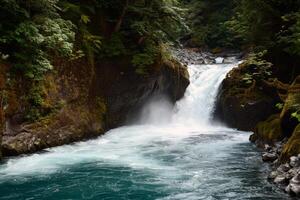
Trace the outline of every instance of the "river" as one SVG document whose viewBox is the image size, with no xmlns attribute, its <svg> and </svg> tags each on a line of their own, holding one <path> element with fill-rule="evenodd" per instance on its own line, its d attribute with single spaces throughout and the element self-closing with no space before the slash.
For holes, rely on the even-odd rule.
<svg viewBox="0 0 300 200">
<path fill-rule="evenodd" d="M 8 159 L 0 166 L 0 199 L 18 199 L 34 200 L 47 199 L 51 200 L 66 199 L 118 200 L 125 199 L 147 200 L 160 199 L 197 200 L 238 199 L 273 200 L 291 199 L 285 194 L 267 181 L 267 166 L 262 163 L 259 151 L 248 141 L 249 133 L 227 128 L 223 125 L 211 122 L 211 117 L 218 89 L 226 74 L 234 67 L 238 65 L 238 60 L 230 64 L 190 65 L 189 68 L 191 83 L 187 90 L 184 98 L 173 107 L 165 97 L 154 97 L 145 107 L 135 124 L 126 126 L 111 130 L 101 137 L 91 140 L 49 149 L 45 152 L 36 154 Z"/>
</svg>

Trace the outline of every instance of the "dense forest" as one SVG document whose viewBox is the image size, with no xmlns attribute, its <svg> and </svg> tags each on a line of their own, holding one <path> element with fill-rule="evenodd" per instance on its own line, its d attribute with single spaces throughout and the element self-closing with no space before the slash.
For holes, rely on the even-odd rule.
<svg viewBox="0 0 300 200">
<path fill-rule="evenodd" d="M 133 110 L 138 110 L 154 94 L 167 93 L 173 103 L 182 97 L 189 83 L 188 71 L 173 54 L 174 49 L 187 49 L 198 52 L 208 52 L 214 56 L 225 55 L 229 52 L 242 52 L 243 62 L 228 74 L 221 86 L 214 115 L 216 120 L 221 120 L 231 127 L 254 132 L 250 139 L 261 147 L 285 140 L 283 151 L 276 155 L 280 163 L 288 161 L 290 157 L 300 154 L 300 0 L 117 0 L 0 0 L 0 142 L 3 156 L 13 156 L 25 153 L 32 153 L 50 147 L 57 146 L 97 136 L 124 123 L 127 115 Z"/>
<path fill-rule="evenodd" d="M 299 1 L 247 1 L 219 0 L 215 1 L 195 0 L 176 1 L 172 0 L 138 1 L 70 1 L 32 1 L 1 0 L 1 40 L 1 62 L 3 74 L 8 76 L 10 86 L 14 84 L 14 79 L 21 79 L 26 82 L 24 90 L 30 91 L 24 100 L 28 102 L 26 120 L 34 120 L 43 114 L 43 102 L 39 88 L 45 74 L 53 70 L 55 61 L 59 59 L 74 60 L 85 56 L 91 65 L 98 59 L 126 56 L 130 56 L 132 65 L 135 71 L 140 74 L 146 73 L 150 65 L 159 57 L 168 57 L 168 44 L 178 45 L 180 38 L 191 38 L 185 42 L 188 46 L 205 47 L 217 52 L 223 49 L 239 49 L 261 55 L 266 60 L 274 64 L 272 70 L 280 80 L 289 83 L 299 74 L 298 60 L 299 52 Z M 8 81 L 3 80 L 1 85 Z"/>
</svg>

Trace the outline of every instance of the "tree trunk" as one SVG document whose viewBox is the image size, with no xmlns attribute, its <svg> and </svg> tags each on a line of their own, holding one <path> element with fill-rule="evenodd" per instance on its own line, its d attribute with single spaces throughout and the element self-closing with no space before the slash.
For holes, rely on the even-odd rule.
<svg viewBox="0 0 300 200">
<path fill-rule="evenodd" d="M 121 28 L 121 26 L 122 24 L 127 11 L 127 9 L 129 5 L 129 0 L 126 0 L 126 1 L 120 16 L 115 26 L 114 31 L 114 32 L 118 32 Z"/>
</svg>

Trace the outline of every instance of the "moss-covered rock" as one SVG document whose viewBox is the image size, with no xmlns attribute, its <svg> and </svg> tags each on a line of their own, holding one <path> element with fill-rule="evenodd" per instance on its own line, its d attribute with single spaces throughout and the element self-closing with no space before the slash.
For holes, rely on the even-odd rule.
<svg viewBox="0 0 300 200">
<path fill-rule="evenodd" d="M 279 114 L 277 114 L 270 116 L 266 121 L 260 122 L 257 125 L 255 129 L 254 134 L 250 136 L 250 140 L 251 142 L 266 143 L 272 144 L 275 142 L 279 141 L 283 138 L 281 126 L 281 122 Z"/>
<path fill-rule="evenodd" d="M 253 131 L 258 122 L 266 120 L 269 116 L 278 112 L 275 106 L 277 102 L 281 101 L 279 93 L 279 90 L 285 90 L 285 85 L 280 83 L 278 80 L 272 78 L 270 68 L 271 64 L 267 62 L 254 58 L 250 58 L 244 62 L 230 72 L 226 77 L 221 86 L 217 99 L 215 113 L 215 119 L 225 122 L 228 126 L 247 131 Z"/>
<path fill-rule="evenodd" d="M 283 151 L 280 157 L 280 161 L 283 162 L 284 162 L 288 161 L 291 156 L 294 156 L 300 154 L 300 123 L 295 129 L 288 141 L 284 146 Z"/>
</svg>

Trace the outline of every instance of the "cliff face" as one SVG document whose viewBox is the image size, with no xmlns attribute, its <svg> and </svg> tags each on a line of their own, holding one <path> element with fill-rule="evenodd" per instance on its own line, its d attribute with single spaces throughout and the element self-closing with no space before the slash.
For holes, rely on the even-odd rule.
<svg viewBox="0 0 300 200">
<path fill-rule="evenodd" d="M 86 60 L 78 60 L 70 62 L 57 61 L 56 73 L 48 74 L 45 79 L 43 87 L 44 95 L 44 100 L 50 108 L 55 108 L 48 115 L 33 123 L 25 123 L 20 120 L 22 113 L 22 102 L 18 99 L 14 99 L 18 102 L 15 110 L 10 112 L 7 118 L 7 125 L 3 137 L 2 147 L 4 156 L 11 156 L 26 153 L 32 153 L 50 147 L 66 144 L 101 135 L 109 129 L 122 125 L 130 112 L 134 111 L 144 104 L 151 96 L 159 94 L 167 94 L 173 102 L 182 97 L 189 82 L 187 69 L 179 63 L 175 61 L 162 61 L 155 64 L 147 74 L 142 75 L 136 74 L 128 59 L 124 58 L 118 60 L 110 61 L 104 60 L 93 65 L 88 64 Z"/>
</svg>

